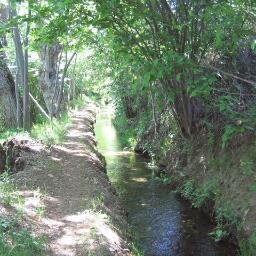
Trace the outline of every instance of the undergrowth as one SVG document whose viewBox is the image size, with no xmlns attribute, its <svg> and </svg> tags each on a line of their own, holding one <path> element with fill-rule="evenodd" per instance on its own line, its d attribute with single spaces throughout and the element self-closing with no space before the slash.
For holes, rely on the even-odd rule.
<svg viewBox="0 0 256 256">
<path fill-rule="evenodd" d="M 208 200 L 214 200 L 219 195 L 219 191 L 217 186 L 215 182 L 211 181 L 201 184 L 203 185 L 196 184 L 194 180 L 191 179 L 184 182 L 178 189 L 178 190 L 183 198 L 189 200 L 194 208 L 201 208 L 205 204 L 206 204 Z M 226 203 L 217 207 L 214 212 L 216 226 L 214 230 L 210 234 L 216 242 L 220 241 L 228 237 L 231 231 L 231 228 L 236 228 L 237 231 L 240 227 L 240 222 L 230 205 L 226 201 Z"/>
<path fill-rule="evenodd" d="M 127 120 L 122 114 L 117 111 L 114 118 L 113 123 L 117 128 L 117 131 L 119 136 L 119 140 L 122 146 L 127 148 L 132 149 L 134 148 L 137 142 L 136 137 L 135 127 L 133 123 L 133 120 Z"/>
<path fill-rule="evenodd" d="M 0 143 L 2 143 L 6 140 L 11 137 L 14 137 L 15 135 L 23 133 L 24 132 L 20 129 L 16 129 L 12 128 L 14 129 L 7 128 L 9 129 L 4 128 L 2 129 L 0 129 Z"/>
<path fill-rule="evenodd" d="M 31 130 L 31 134 L 34 138 L 42 140 L 45 144 L 49 146 L 55 144 L 59 144 L 63 142 L 66 133 L 67 127 L 70 123 L 70 111 L 75 109 L 79 109 L 87 103 L 92 102 L 90 98 L 85 95 L 82 95 L 69 102 L 67 110 L 63 111 L 58 118 L 53 118 L 52 120 L 46 119 L 40 113 L 37 115 Z M 21 128 L 12 129 L 4 127 L 0 127 L 0 143 L 2 143 L 6 140 L 10 138 L 25 133 Z"/>
<path fill-rule="evenodd" d="M 31 134 L 33 137 L 42 140 L 45 144 L 49 146 L 54 144 L 58 144 L 62 143 L 65 137 L 68 125 L 70 124 L 71 119 L 70 114 L 70 110 L 76 109 L 80 109 L 82 107 L 87 103 L 91 101 L 87 96 L 83 95 L 82 95 L 73 100 L 69 103 L 68 110 L 62 112 L 58 118 L 54 118 L 51 120 L 47 120 L 41 123 L 36 124 L 32 127 Z"/>
<path fill-rule="evenodd" d="M 256 240 L 256 232 L 255 232 L 248 238 L 250 239 L 245 239 L 240 241 L 239 243 L 240 251 L 240 256 L 255 256 Z"/>
<path fill-rule="evenodd" d="M 24 203 L 24 199 L 19 194 L 9 174 L 6 172 L 0 176 L 0 202 L 3 206 L 11 209 L 11 214 L 6 215 L 2 214 L 0 216 L 0 256 L 25 256 L 42 255 L 43 248 L 46 241 L 46 237 L 37 237 L 28 230 L 20 225 L 23 215 Z"/>
<path fill-rule="evenodd" d="M 42 140 L 44 143 L 48 145 L 59 144 L 63 141 L 66 133 L 67 127 L 70 123 L 70 117 L 69 113 L 65 112 L 67 113 L 62 113 L 59 118 L 53 118 L 52 120 L 48 120 L 41 124 L 35 124 L 32 129 L 31 132 L 32 137 Z"/>
</svg>

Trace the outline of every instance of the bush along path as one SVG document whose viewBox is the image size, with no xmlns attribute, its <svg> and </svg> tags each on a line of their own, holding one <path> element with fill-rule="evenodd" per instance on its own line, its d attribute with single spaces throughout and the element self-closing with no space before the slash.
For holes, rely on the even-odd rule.
<svg viewBox="0 0 256 256">
<path fill-rule="evenodd" d="M 112 187 L 105 172 L 104 159 L 97 151 L 93 128 L 97 109 L 94 104 L 89 104 L 81 110 L 73 110 L 71 117 L 71 125 L 68 127 L 64 142 L 60 145 L 53 146 L 47 149 L 42 145 L 36 147 L 38 149 L 33 151 L 33 158 L 27 161 L 27 164 L 24 170 L 19 172 L 14 175 L 14 183 L 17 188 L 17 192 L 24 201 L 20 225 L 31 231 L 34 237 L 44 238 L 45 245 L 41 255 L 70 256 L 89 255 L 130 255 L 125 241 L 121 234 L 127 228 L 124 216 L 124 210 L 120 207 Z M 36 255 L 32 253 L 28 252 L 23 255 Z"/>
</svg>

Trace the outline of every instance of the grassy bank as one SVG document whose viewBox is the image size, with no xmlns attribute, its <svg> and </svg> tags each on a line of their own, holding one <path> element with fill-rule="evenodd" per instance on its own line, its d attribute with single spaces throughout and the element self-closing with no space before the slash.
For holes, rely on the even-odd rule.
<svg viewBox="0 0 256 256">
<path fill-rule="evenodd" d="M 7 256 L 25 256 L 42 255 L 43 250 L 45 242 L 47 241 L 47 237 L 41 236 L 37 236 L 29 229 L 24 225 L 25 215 L 25 205 L 24 198 L 20 194 L 14 184 L 11 176 L 6 172 L 0 176 L 0 196 L 1 204 L 0 227 L 0 255 Z"/>
<path fill-rule="evenodd" d="M 256 248 L 255 229 L 256 231 L 255 220 L 256 209 L 255 204 L 255 184 L 254 169 L 255 153 L 256 149 L 254 143 L 250 143 L 234 150 L 230 148 L 218 153 L 214 155 L 209 147 L 205 144 L 195 142 L 184 150 L 178 150 L 175 155 L 169 156 L 169 160 L 173 165 L 166 168 L 166 172 L 169 174 L 179 193 L 186 199 L 190 201 L 193 207 L 204 210 L 212 219 L 216 223 L 216 227 L 210 234 L 217 242 L 224 239 L 230 239 L 236 242 L 239 247 L 240 255 L 245 256 L 251 256 L 255 255 Z M 177 161 L 182 154 L 186 161 Z"/>
</svg>

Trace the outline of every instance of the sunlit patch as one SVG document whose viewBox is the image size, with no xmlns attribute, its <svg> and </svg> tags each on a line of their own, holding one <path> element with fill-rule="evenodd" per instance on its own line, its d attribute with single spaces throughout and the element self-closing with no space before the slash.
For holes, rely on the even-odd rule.
<svg viewBox="0 0 256 256">
<path fill-rule="evenodd" d="M 63 159 L 51 156 L 51 159 L 55 161 L 59 161 L 58 162 L 62 160 Z"/>
<path fill-rule="evenodd" d="M 87 251 L 91 252 L 98 249 L 96 248 L 100 245 L 108 243 L 110 251 L 115 251 L 121 248 L 121 243 L 120 239 L 118 235 L 108 224 L 108 220 L 105 214 L 95 212 L 89 210 L 82 212 L 78 212 L 77 214 L 65 216 L 62 220 L 63 226 L 61 226 L 61 236 L 57 239 L 52 247 L 53 251 L 59 254 L 61 250 L 61 255 L 65 255 L 70 256 L 76 255 L 76 252 L 71 249 L 75 246 L 79 245 L 86 248 Z"/>
<path fill-rule="evenodd" d="M 205 156 L 201 156 L 199 162 L 201 163 L 205 161 Z"/>
<path fill-rule="evenodd" d="M 43 224 L 52 229 L 60 228 L 61 227 L 65 225 L 65 223 L 61 221 L 53 220 L 55 219 L 46 218 L 42 218 L 42 220 L 41 220 Z"/>
<path fill-rule="evenodd" d="M 155 163 L 151 162 L 150 162 L 148 163 L 147 164 L 147 168 L 151 169 L 152 170 L 157 170 L 159 168 Z"/>
<path fill-rule="evenodd" d="M 22 141 L 25 142 L 25 146 L 27 142 L 28 145 L 29 143 L 29 146 L 30 150 L 34 151 L 39 152 L 44 149 L 44 145 L 43 147 L 42 143 L 38 143 L 32 139 L 31 139 L 30 135 L 26 132 L 22 133 L 19 133 L 15 135 L 15 140 L 22 142 Z"/>
<path fill-rule="evenodd" d="M 140 177 L 136 178 L 133 178 L 130 180 L 135 181 L 140 183 L 144 183 L 148 181 L 145 177 Z"/>
<path fill-rule="evenodd" d="M 113 151 L 109 150 L 111 151 L 104 152 L 104 156 L 130 156 L 128 155 L 133 154 L 129 151 Z"/>
<path fill-rule="evenodd" d="M 112 127 L 111 123 L 110 125 L 107 125 L 103 128 L 105 129 L 102 129 L 103 134 L 105 135 L 107 140 L 111 142 L 115 139 L 116 139 L 116 130 Z"/>
<path fill-rule="evenodd" d="M 45 202 L 51 202 L 57 204 L 59 203 L 59 200 L 57 198 L 46 195 L 41 192 L 40 189 L 33 190 L 29 190 L 25 189 L 16 192 L 23 198 L 24 202 L 22 208 L 23 208 L 23 212 L 28 216 L 34 217 L 37 216 L 38 218 L 42 218 L 44 214 L 45 206 Z"/>
</svg>

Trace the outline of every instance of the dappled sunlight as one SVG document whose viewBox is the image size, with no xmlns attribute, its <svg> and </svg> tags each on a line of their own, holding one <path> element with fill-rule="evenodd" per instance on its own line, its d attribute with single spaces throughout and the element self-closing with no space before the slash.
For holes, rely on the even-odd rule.
<svg viewBox="0 0 256 256">
<path fill-rule="evenodd" d="M 132 152 L 128 151 L 114 151 L 114 150 L 112 151 L 110 150 L 105 153 L 104 151 L 104 156 L 130 156 L 128 155 L 133 154 Z"/>
<path fill-rule="evenodd" d="M 141 183 L 145 183 L 149 180 L 147 178 L 143 177 L 137 177 L 135 178 L 131 178 L 131 180 L 137 182 Z"/>
<path fill-rule="evenodd" d="M 113 196 L 111 191 L 109 191 L 109 182 L 103 172 L 97 172 L 98 168 L 104 171 L 103 166 L 95 147 L 96 142 L 93 134 L 91 124 L 85 125 L 84 115 L 80 113 L 81 118 L 72 118 L 74 123 L 69 129 L 65 141 L 60 145 L 53 146 L 51 150 L 51 154 L 47 160 L 41 161 L 36 172 L 39 178 L 33 173 L 32 177 L 22 180 L 24 184 L 18 194 L 24 199 L 24 216 L 35 227 L 37 234 L 46 235 L 49 239 L 47 246 L 47 255 L 65 256 L 88 255 L 92 254 L 103 255 L 107 252 L 113 252 L 122 251 L 123 240 L 110 222 L 110 218 L 99 209 L 104 208 L 112 217 L 113 207 L 104 205 L 105 198 Z M 30 182 L 30 178 L 34 179 L 32 189 L 26 185 Z M 119 153 L 126 154 L 131 154 L 125 151 Z M 35 190 L 35 183 L 37 187 Z"/>
<path fill-rule="evenodd" d="M 51 158 L 53 161 L 57 161 L 58 162 L 63 160 L 60 158 L 55 157 L 51 156 Z"/>
<path fill-rule="evenodd" d="M 110 251 L 116 251 L 121 248 L 121 241 L 119 236 L 109 222 L 107 215 L 100 212 L 95 212 L 92 208 L 81 212 L 74 212 L 74 214 L 66 214 L 61 217 L 57 214 L 52 215 L 51 213 L 45 212 L 40 217 L 36 209 L 41 208 L 45 209 L 58 207 L 62 203 L 62 199 L 51 196 L 47 194 L 41 194 L 40 189 L 34 190 L 24 189 L 18 192 L 24 199 L 24 214 L 26 215 L 26 219 L 30 219 L 37 227 L 37 233 L 45 234 L 51 238 L 49 245 L 50 250 L 53 255 L 73 256 L 77 255 L 77 249 L 79 245 L 85 251 L 97 251 L 103 244 L 108 247 Z"/>
<path fill-rule="evenodd" d="M 85 146 L 78 146 L 79 144 L 74 143 L 70 143 L 66 145 L 69 146 L 67 147 L 63 146 L 56 146 L 56 150 L 57 149 L 66 153 L 70 155 L 81 157 L 85 157 L 90 161 L 99 162 L 99 161 L 98 157 L 96 153 L 94 153 Z M 77 149 L 74 149 L 75 148 Z"/>
<path fill-rule="evenodd" d="M 87 133 L 76 129 L 75 127 L 74 129 L 70 129 L 69 133 L 65 136 L 68 138 L 73 138 L 78 136 L 83 137 L 81 136 L 86 136 L 87 134 Z"/>
<path fill-rule="evenodd" d="M 76 251 L 74 250 L 74 246 L 80 246 L 85 248 L 90 251 L 97 250 L 97 247 L 102 244 L 108 244 L 110 250 L 114 251 L 121 246 L 121 242 L 119 237 L 117 233 L 110 227 L 106 215 L 101 213 L 92 211 L 91 210 L 87 210 L 83 212 L 77 212 L 76 214 L 63 216 L 61 224 L 57 223 L 61 229 L 61 235 L 55 240 L 54 244 L 51 248 L 52 252 L 53 252 L 59 255 L 60 251 L 64 255 L 73 256 L 71 255 L 76 255 Z M 53 222 L 54 226 L 57 224 Z"/>
<path fill-rule="evenodd" d="M 23 188 L 22 190 L 17 191 L 17 192 L 23 199 L 24 200 L 23 209 L 24 214 L 31 217 L 36 217 L 43 220 L 44 211 L 48 202 L 50 202 L 54 204 L 58 204 L 61 202 L 55 197 L 53 197 L 43 192 L 38 188 L 35 190 L 31 190 Z"/>
</svg>

